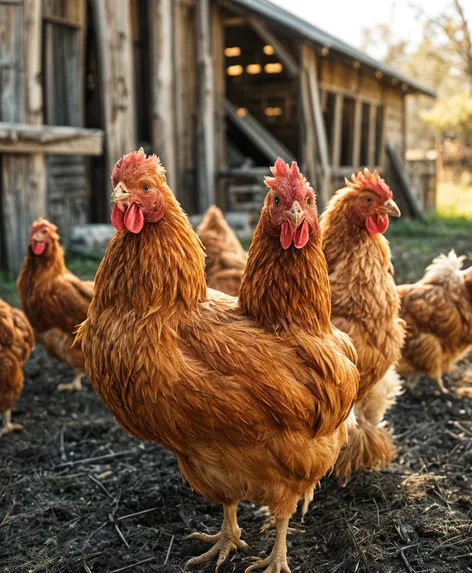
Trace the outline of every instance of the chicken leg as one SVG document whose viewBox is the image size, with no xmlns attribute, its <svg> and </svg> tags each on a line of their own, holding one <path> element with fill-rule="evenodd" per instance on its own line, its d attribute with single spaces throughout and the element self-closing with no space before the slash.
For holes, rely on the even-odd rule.
<svg viewBox="0 0 472 573">
<path fill-rule="evenodd" d="M 11 409 L 10 409 L 3 412 L 3 426 L 0 432 L 0 437 L 8 433 L 15 431 L 20 431 L 24 430 L 23 425 L 11 423 Z"/>
<path fill-rule="evenodd" d="M 287 551 L 286 540 L 288 528 L 289 518 L 276 518 L 276 525 L 277 533 L 273 549 L 271 555 L 266 559 L 257 561 L 246 569 L 244 573 L 249 573 L 257 569 L 265 568 L 264 573 L 291 573 L 287 560 Z"/>
<path fill-rule="evenodd" d="M 440 392 L 443 394 L 447 394 L 450 392 L 449 391 L 445 386 L 443 382 L 442 375 L 439 375 L 434 379 L 438 387 Z"/>
<path fill-rule="evenodd" d="M 58 391 L 74 391 L 72 390 L 82 391 L 83 387 L 82 386 L 81 380 L 85 373 L 79 370 L 75 370 L 75 376 L 72 382 L 68 384 L 59 384 L 56 389 Z"/>
<path fill-rule="evenodd" d="M 213 544 L 213 547 L 208 551 L 200 556 L 190 559 L 186 565 L 186 569 L 190 567 L 206 563 L 217 557 L 216 571 L 226 559 L 230 553 L 237 551 L 237 549 L 245 549 L 247 545 L 240 537 L 241 532 L 237 522 L 237 503 L 229 505 L 223 506 L 224 510 L 224 517 L 221 532 L 215 535 L 209 535 L 201 533 L 194 533 L 190 535 L 190 538 L 199 540 Z"/>
</svg>

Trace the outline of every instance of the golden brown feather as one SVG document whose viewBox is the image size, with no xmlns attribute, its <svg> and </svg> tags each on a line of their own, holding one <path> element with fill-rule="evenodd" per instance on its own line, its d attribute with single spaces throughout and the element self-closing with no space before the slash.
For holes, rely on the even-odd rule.
<svg viewBox="0 0 472 573">
<path fill-rule="evenodd" d="M 402 357 L 397 369 L 401 375 L 425 373 L 436 382 L 441 392 L 446 392 L 441 376 L 450 370 L 454 364 L 472 349 L 472 267 L 465 271 L 461 270 L 464 257 L 457 257 L 452 250 L 447 257 L 442 255 L 436 258 L 428 268 L 424 277 L 415 284 L 398 286 L 398 292 L 401 298 L 401 316 L 406 321 L 407 333 L 405 345 L 402 351 Z"/>
<path fill-rule="evenodd" d="M 81 389 L 81 378 L 84 373 L 84 359 L 80 346 L 73 346 L 76 327 L 86 318 L 88 306 L 93 296 L 93 282 L 81 280 L 66 268 L 63 251 L 60 245 L 56 227 L 44 219 L 40 219 L 33 224 L 30 232 L 29 245 L 17 284 L 21 305 L 33 328 L 37 339 L 46 349 L 50 355 L 62 361 L 75 370 L 76 374 L 72 384 L 59 385 L 58 390 Z"/>
<path fill-rule="evenodd" d="M 233 296 L 237 296 L 247 259 L 247 254 L 242 247 L 236 235 L 227 222 L 221 210 L 215 206 L 210 206 L 204 215 L 202 220 L 197 229 L 197 233 L 205 249 L 206 255 L 206 275 L 208 288 L 212 288 Z"/>
<path fill-rule="evenodd" d="M 0 412 L 3 416 L 3 426 L 0 432 L 0 436 L 12 431 L 23 429 L 21 425 L 11 423 L 11 412 L 20 396 L 23 388 L 24 378 L 22 367 L 28 359 L 34 347 L 34 336 L 33 331 L 23 312 L 10 306 L 4 301 L 0 299 Z"/>
<path fill-rule="evenodd" d="M 77 333 L 85 354 L 87 371 L 95 388 L 119 423 L 135 437 L 159 442 L 177 455 L 179 466 L 192 488 L 208 500 L 225 505 L 225 519 L 221 534 L 210 540 L 215 546 L 205 555 L 190 562 L 195 565 L 218 555 L 221 563 L 229 552 L 243 546 L 236 520 L 236 504 L 241 498 L 269 506 L 277 518 L 286 519 L 294 512 L 297 501 L 329 470 L 346 435 L 341 423 L 348 416 L 357 388 L 357 373 L 351 362 L 340 353 L 340 341 L 330 328 L 329 315 L 318 317 L 323 330 L 317 334 L 296 324 L 286 337 L 262 328 L 254 318 L 242 315 L 236 299 L 206 288 L 202 245 L 165 182 L 164 171 L 154 156 L 146 159 L 141 151 L 119 161 L 112 176 L 116 205 L 111 219 L 123 232 L 115 233 L 97 273 L 95 284 L 96 292 L 86 320 Z M 308 254 L 302 269 L 318 276 L 328 290 L 325 266 L 319 271 L 310 269 Z M 329 296 L 322 307 L 325 315 L 329 308 Z M 316 294 L 316 289 L 310 288 L 305 296 Z"/>
<path fill-rule="evenodd" d="M 331 199 L 321 220 L 323 249 L 328 263 L 332 297 L 332 321 L 335 326 L 350 336 L 356 348 L 358 356 L 357 366 L 360 373 L 360 386 L 355 409 L 358 424 L 350 431 L 350 437 L 335 467 L 335 473 L 342 484 L 346 483 L 353 472 L 361 468 L 377 468 L 387 465 L 394 456 L 395 450 L 391 437 L 381 422 L 386 409 L 392 404 L 393 396 L 399 392 L 398 378 L 388 370 L 399 359 L 404 337 L 403 323 L 398 317 L 400 303 L 393 277 L 393 270 L 388 242 L 380 232 L 368 232 L 366 221 L 369 216 L 379 225 L 383 222 L 375 219 L 375 212 L 384 213 L 385 205 L 393 210 L 389 189 L 378 176 L 372 185 L 371 179 L 376 175 L 370 174 L 359 185 L 351 184 L 341 190 Z M 379 394 L 390 396 L 387 400 L 378 400 Z M 382 392 L 377 387 L 378 383 L 383 386 Z"/>
</svg>

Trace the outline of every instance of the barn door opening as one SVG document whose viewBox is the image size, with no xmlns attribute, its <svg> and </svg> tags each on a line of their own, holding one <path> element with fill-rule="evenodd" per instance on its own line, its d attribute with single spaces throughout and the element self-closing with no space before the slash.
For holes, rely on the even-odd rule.
<svg viewBox="0 0 472 573">
<path fill-rule="evenodd" d="M 83 126 L 83 37 L 85 26 L 84 0 L 44 0 L 43 5 L 43 84 L 44 120 L 46 124 L 78 127 Z M 87 161 L 83 156 L 71 155 L 48 155 L 47 160 L 48 200 L 48 216 L 60 229 L 64 242 L 67 243 L 71 226 L 88 222 L 90 213 L 90 197 L 87 170 Z"/>
</svg>

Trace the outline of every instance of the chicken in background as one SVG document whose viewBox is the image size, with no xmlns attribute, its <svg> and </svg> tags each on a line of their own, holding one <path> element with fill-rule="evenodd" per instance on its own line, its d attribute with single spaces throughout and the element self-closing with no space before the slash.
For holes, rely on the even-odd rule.
<svg viewBox="0 0 472 573">
<path fill-rule="evenodd" d="M 347 356 L 355 358 L 348 340 L 333 332 L 329 319 L 330 299 L 326 265 L 319 244 L 319 230 L 313 192 L 296 179 L 281 177 L 269 193 L 267 212 L 275 213 L 268 236 L 259 224 L 252 252 L 258 259 L 257 270 L 249 257 L 247 273 L 258 272 L 259 278 L 247 276 L 245 293 L 250 296 L 250 284 L 258 285 L 260 297 L 267 322 L 243 315 L 236 299 L 206 287 L 203 247 L 166 182 L 165 171 L 156 156 L 146 157 L 142 149 L 117 161 L 112 174 L 114 207 L 111 220 L 118 231 L 111 240 L 95 279 L 95 294 L 86 319 L 78 332 L 92 385 L 123 428 L 137 438 L 158 442 L 176 454 L 182 473 L 193 489 L 210 501 L 224 506 L 222 531 L 217 535 L 193 534 L 213 546 L 206 553 L 189 561 L 190 567 L 217 559 L 218 568 L 232 551 L 245 547 L 237 521 L 237 506 L 241 498 L 269 506 L 278 520 L 278 536 L 270 560 L 251 565 L 248 571 L 267 564 L 267 571 L 288 573 L 285 538 L 287 523 L 299 501 L 330 468 L 346 436 L 345 424 L 357 392 L 358 372 Z M 291 214 L 284 206 L 294 194 L 303 193 L 304 209 Z M 282 335 L 273 316 L 291 316 L 290 308 L 294 312 Z M 267 285 L 276 273 L 278 289 L 269 292 Z M 257 308 L 245 302 L 244 313 L 257 314 Z M 258 237 L 271 249 L 261 250 Z M 280 209 L 272 205 L 283 198 Z"/>
<path fill-rule="evenodd" d="M 383 419 L 386 409 L 392 406 L 401 388 L 401 382 L 392 367 L 400 357 L 400 350 L 404 340 L 403 321 L 398 318 L 400 302 L 394 281 L 389 245 L 383 234 L 387 229 L 390 216 L 400 217 L 400 212 L 392 197 L 392 191 L 375 170 L 372 174 L 366 169 L 346 182 L 346 187 L 338 191 L 329 202 L 321 219 L 323 248 L 328 265 L 332 299 L 332 321 L 335 326 L 350 336 L 357 350 L 360 385 L 355 407 L 357 425 L 350 430 L 348 442 L 341 453 L 334 471 L 341 484 L 347 483 L 352 473 L 362 468 L 379 468 L 387 465 L 394 458 L 395 450 L 391 436 L 384 427 Z"/>
<path fill-rule="evenodd" d="M 0 298 L 0 412 L 3 417 L 3 426 L 0 430 L 0 437 L 10 432 L 23 430 L 23 426 L 11 422 L 12 411 L 23 390 L 24 378 L 22 367 L 26 362 L 34 348 L 34 336 L 33 331 L 23 312 L 10 306 Z"/>
<path fill-rule="evenodd" d="M 81 280 L 66 268 L 63 249 L 60 245 L 56 226 L 41 217 L 33 223 L 30 231 L 28 248 L 17 284 L 21 305 L 34 330 L 36 338 L 45 348 L 50 355 L 62 361 L 75 370 L 75 376 L 72 383 L 58 385 L 57 390 L 82 390 L 81 379 L 85 373 L 83 356 L 80 346 L 73 345 L 76 330 L 78 325 L 86 319 L 88 307 L 93 296 L 93 282 Z"/>
<path fill-rule="evenodd" d="M 242 247 L 236 235 L 227 222 L 221 210 L 215 206 L 210 206 L 203 216 L 202 220 L 196 231 L 205 248 L 206 256 L 206 270 L 207 286 L 233 296 L 237 296 L 247 259 L 247 254 Z"/>
<path fill-rule="evenodd" d="M 447 372 L 472 349 L 472 267 L 462 271 L 464 256 L 458 257 L 452 250 L 448 256 L 442 255 L 434 259 L 421 280 L 413 284 L 398 286 L 398 292 L 401 298 L 401 317 L 406 321 L 406 340 L 402 352 L 402 356 L 397 368 L 398 373 L 403 376 L 425 373 L 435 381 L 440 391 L 444 393 L 448 391 L 444 385 L 442 375 Z"/>
</svg>

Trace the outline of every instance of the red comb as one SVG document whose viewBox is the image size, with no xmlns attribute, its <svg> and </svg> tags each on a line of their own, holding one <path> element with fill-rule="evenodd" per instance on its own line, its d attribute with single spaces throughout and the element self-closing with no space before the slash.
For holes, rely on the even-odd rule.
<svg viewBox="0 0 472 573">
<path fill-rule="evenodd" d="M 35 221 L 32 224 L 30 231 L 30 236 L 42 230 L 47 229 L 52 237 L 59 239 L 57 232 L 57 227 L 44 218 L 40 217 Z"/>
<path fill-rule="evenodd" d="M 165 169 L 162 165 L 158 157 L 154 154 L 146 156 L 142 147 L 139 150 L 123 156 L 114 166 L 111 178 L 113 182 L 119 183 L 118 182 L 123 179 L 125 173 L 129 175 L 136 176 L 139 172 L 151 169 L 154 173 L 158 175 L 161 182 L 165 182 Z"/>
<path fill-rule="evenodd" d="M 279 157 L 275 163 L 270 169 L 274 176 L 275 177 L 265 177 L 265 185 L 272 188 L 278 180 L 284 179 L 288 182 L 296 185 L 302 184 L 303 186 L 310 187 L 305 177 L 300 172 L 297 162 L 293 161 L 290 167 Z"/>
<path fill-rule="evenodd" d="M 349 188 L 357 190 L 370 190 L 379 194 L 387 200 L 391 199 L 393 195 L 390 188 L 380 176 L 376 169 L 372 174 L 366 167 L 364 170 L 352 175 L 352 182 L 345 178 L 345 183 Z"/>
</svg>

